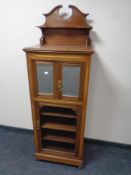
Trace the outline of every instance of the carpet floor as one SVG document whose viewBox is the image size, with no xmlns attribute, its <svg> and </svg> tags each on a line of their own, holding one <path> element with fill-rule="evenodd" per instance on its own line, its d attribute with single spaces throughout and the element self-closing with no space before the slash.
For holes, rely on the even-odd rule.
<svg viewBox="0 0 131 175">
<path fill-rule="evenodd" d="M 130 149 L 120 148 L 112 146 L 99 144 L 90 143 L 90 142 L 85 144 L 85 164 L 83 168 L 81 169 L 75 167 L 53 163 L 48 162 L 44 161 L 39 161 L 35 160 L 34 154 L 34 150 L 33 135 L 31 131 L 14 130 L 1 127 L 0 128 L 0 175 L 131 175 L 131 151 Z"/>
</svg>

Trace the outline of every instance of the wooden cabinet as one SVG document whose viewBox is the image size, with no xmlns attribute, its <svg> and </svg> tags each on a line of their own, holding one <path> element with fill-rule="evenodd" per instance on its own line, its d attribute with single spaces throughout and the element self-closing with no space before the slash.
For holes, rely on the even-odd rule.
<svg viewBox="0 0 131 175">
<path fill-rule="evenodd" d="M 38 160 L 45 160 L 74 165 L 81 167 L 83 163 L 84 133 L 87 101 L 88 85 L 90 69 L 91 55 L 93 52 L 90 45 L 91 43 L 89 36 L 89 32 L 91 28 L 87 23 L 86 18 L 87 14 L 82 13 L 80 10 L 73 6 L 69 6 L 72 10 L 72 16 L 68 19 L 63 19 L 59 14 L 59 10 L 62 6 L 56 6 L 49 14 L 45 14 L 46 20 L 45 24 L 39 27 L 42 32 L 42 36 L 40 40 L 40 45 L 26 48 L 23 50 L 26 52 L 28 69 L 28 74 L 29 80 L 32 111 L 33 126 L 34 130 L 35 146 L 36 150 L 35 155 Z"/>
</svg>

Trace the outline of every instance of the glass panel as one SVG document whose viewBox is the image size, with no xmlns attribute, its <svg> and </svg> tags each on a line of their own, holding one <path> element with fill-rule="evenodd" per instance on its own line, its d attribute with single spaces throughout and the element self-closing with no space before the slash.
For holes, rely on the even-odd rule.
<svg viewBox="0 0 131 175">
<path fill-rule="evenodd" d="M 80 66 L 74 66 L 64 65 L 62 68 L 62 82 L 63 86 L 62 90 L 63 96 L 72 96 L 77 97 L 79 96 L 79 92 L 80 76 Z"/>
<path fill-rule="evenodd" d="M 45 63 L 39 63 L 35 64 L 37 65 L 37 73 L 38 89 L 38 94 L 43 94 L 52 95 L 53 93 L 53 64 L 49 63 L 51 64 Z"/>
</svg>

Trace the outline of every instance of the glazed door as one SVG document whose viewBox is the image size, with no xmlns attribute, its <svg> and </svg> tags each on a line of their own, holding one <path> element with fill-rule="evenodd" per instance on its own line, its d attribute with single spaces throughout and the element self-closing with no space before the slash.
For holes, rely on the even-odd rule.
<svg viewBox="0 0 131 175">
<path fill-rule="evenodd" d="M 36 79 L 37 79 L 36 83 L 36 87 L 37 95 L 39 96 L 54 97 L 55 95 L 55 87 L 56 81 L 55 83 L 55 78 L 56 70 L 55 72 L 56 63 L 54 62 L 47 62 L 43 61 L 45 62 L 35 62 L 36 74 Z"/>
<path fill-rule="evenodd" d="M 36 90 L 36 96 L 39 96 L 47 98 L 54 98 L 74 100 L 80 100 L 82 95 L 82 89 L 83 79 L 82 81 L 83 76 L 82 75 L 84 71 L 83 67 L 83 63 L 62 62 L 56 61 L 52 62 L 40 61 L 41 62 L 37 61 L 35 63 L 35 68 L 36 86 L 35 84 Z"/>
<path fill-rule="evenodd" d="M 60 63 L 61 75 L 61 98 L 68 98 L 76 100 L 74 99 L 80 99 L 81 97 L 81 91 L 82 75 L 82 63 Z"/>
</svg>

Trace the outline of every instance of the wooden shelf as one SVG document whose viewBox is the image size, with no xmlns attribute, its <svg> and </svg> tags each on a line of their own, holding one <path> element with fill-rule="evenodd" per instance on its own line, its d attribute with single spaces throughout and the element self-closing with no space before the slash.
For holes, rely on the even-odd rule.
<svg viewBox="0 0 131 175">
<path fill-rule="evenodd" d="M 44 152 L 45 150 L 48 151 L 50 151 L 60 152 L 65 153 L 63 152 L 67 153 L 65 152 L 75 155 L 75 151 L 76 150 L 67 148 L 61 147 L 62 148 L 53 146 L 49 146 L 42 149 Z"/>
<path fill-rule="evenodd" d="M 76 126 L 74 125 L 61 124 L 55 123 L 48 122 L 44 123 L 41 127 L 42 128 L 52 129 L 59 130 L 67 131 L 76 132 Z"/>
<path fill-rule="evenodd" d="M 66 152 L 71 154 L 75 154 L 75 146 L 71 144 L 67 143 L 66 144 L 62 143 L 62 144 L 59 142 L 45 141 L 47 142 L 43 145 L 43 149 L 42 150 L 54 151 L 58 152 L 62 152 L 65 153 L 63 152 L 67 153 Z"/>
<path fill-rule="evenodd" d="M 40 115 L 53 116 L 65 117 L 70 118 L 76 118 L 77 116 L 76 112 L 73 110 L 69 108 L 59 107 L 47 106 L 43 106 L 45 107 L 42 107 L 40 111 Z"/>
<path fill-rule="evenodd" d="M 65 117 L 68 118 L 76 118 L 76 116 L 69 114 L 56 113 L 50 112 L 41 112 L 40 115 L 51 116 Z"/>
<path fill-rule="evenodd" d="M 75 30 L 80 29 L 88 29 L 86 30 L 92 29 L 92 26 L 84 26 L 86 27 L 82 26 L 84 27 L 77 26 L 73 27 L 74 26 L 70 27 L 67 26 L 66 28 L 67 30 L 70 29 L 77 29 Z M 65 29 L 65 27 L 58 27 L 60 26 L 53 27 L 42 25 L 41 26 L 37 26 L 38 28 L 43 29 Z"/>
<path fill-rule="evenodd" d="M 75 138 L 70 137 L 66 136 L 62 136 L 50 134 L 46 134 L 43 138 L 43 140 L 49 140 L 54 141 L 63 142 L 75 144 L 76 140 Z"/>
</svg>

